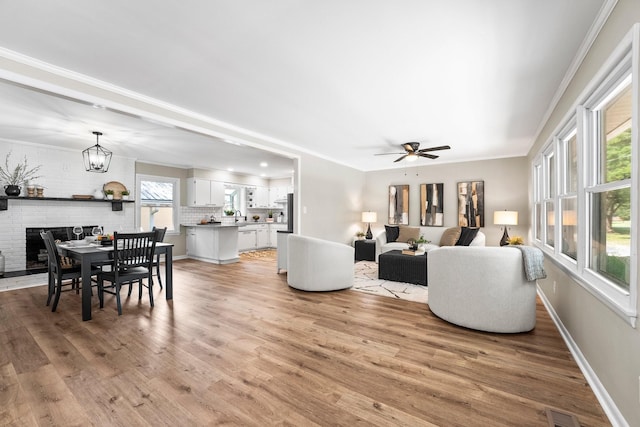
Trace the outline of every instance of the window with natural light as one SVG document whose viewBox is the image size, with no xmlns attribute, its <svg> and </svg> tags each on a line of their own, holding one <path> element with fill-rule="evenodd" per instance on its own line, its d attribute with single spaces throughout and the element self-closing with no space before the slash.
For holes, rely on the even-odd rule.
<svg viewBox="0 0 640 427">
<path fill-rule="evenodd" d="M 179 200 L 179 180 L 172 178 L 168 178 L 149 176 L 138 176 L 137 182 L 139 202 L 138 219 L 138 225 L 141 230 L 146 231 L 152 230 L 153 227 L 160 228 L 167 227 L 167 232 L 177 231 L 177 224 Z"/>
<path fill-rule="evenodd" d="M 634 33 L 625 40 L 627 51 L 622 48 L 606 64 L 598 80 L 591 83 L 581 99 L 577 100 L 575 109 L 568 113 L 568 118 L 534 160 L 532 167 L 533 191 L 532 210 L 534 240 L 552 260 L 561 266 L 582 285 L 634 325 L 637 317 L 637 264 L 638 242 L 633 239 L 633 230 L 637 229 L 639 180 L 637 174 L 638 168 L 637 125 L 634 121 L 634 103 L 638 105 L 637 66 L 639 36 Z"/>
</svg>

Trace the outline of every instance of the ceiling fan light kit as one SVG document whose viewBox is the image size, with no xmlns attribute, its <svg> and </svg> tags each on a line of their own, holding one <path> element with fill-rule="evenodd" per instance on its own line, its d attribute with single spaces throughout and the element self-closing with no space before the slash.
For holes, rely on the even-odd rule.
<svg viewBox="0 0 640 427">
<path fill-rule="evenodd" d="M 418 142 L 409 142 L 400 145 L 405 149 L 405 153 L 385 153 L 375 154 L 378 155 L 401 154 L 402 156 L 393 162 L 398 162 L 404 159 L 411 162 L 416 161 L 419 157 L 423 157 L 431 159 L 435 159 L 440 156 L 432 154 L 427 153 L 433 151 L 446 150 L 452 148 L 447 145 L 427 148 L 423 149 L 419 149 L 420 143 Z"/>
<path fill-rule="evenodd" d="M 96 144 L 82 151 L 85 170 L 89 172 L 102 173 L 107 173 L 112 157 L 112 152 L 99 145 L 99 138 L 102 134 L 102 132 L 95 131 L 91 132 L 96 136 Z"/>
</svg>

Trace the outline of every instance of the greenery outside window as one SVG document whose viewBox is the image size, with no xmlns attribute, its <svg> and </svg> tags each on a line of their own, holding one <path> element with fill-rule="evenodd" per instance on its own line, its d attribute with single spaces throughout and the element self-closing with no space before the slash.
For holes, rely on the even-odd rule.
<svg viewBox="0 0 640 427">
<path fill-rule="evenodd" d="M 597 105 L 589 111 L 593 138 L 591 142 L 595 171 L 589 191 L 590 213 L 590 256 L 588 267 L 599 275 L 609 283 L 619 287 L 625 292 L 629 292 L 631 241 L 630 215 L 631 199 L 632 111 L 631 82 L 630 74 Z"/>
</svg>

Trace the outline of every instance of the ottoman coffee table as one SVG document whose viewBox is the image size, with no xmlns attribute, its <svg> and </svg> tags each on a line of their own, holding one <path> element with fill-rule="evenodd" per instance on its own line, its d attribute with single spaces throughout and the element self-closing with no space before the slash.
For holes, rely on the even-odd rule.
<svg viewBox="0 0 640 427">
<path fill-rule="evenodd" d="M 380 254 L 379 259 L 379 268 L 378 275 L 379 279 L 423 285 L 427 285 L 427 253 L 420 255 L 405 255 L 399 250 L 394 250 Z"/>
</svg>

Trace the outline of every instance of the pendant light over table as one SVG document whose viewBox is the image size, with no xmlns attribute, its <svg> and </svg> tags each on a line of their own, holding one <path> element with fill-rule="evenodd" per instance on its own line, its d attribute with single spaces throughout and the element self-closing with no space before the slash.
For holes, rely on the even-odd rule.
<svg viewBox="0 0 640 427">
<path fill-rule="evenodd" d="M 102 134 L 102 132 L 95 131 L 91 132 L 96 136 L 96 144 L 93 146 L 86 149 L 82 153 L 86 171 L 99 173 L 103 173 L 107 172 L 111 162 L 112 152 L 99 145 L 98 139 Z"/>
</svg>

